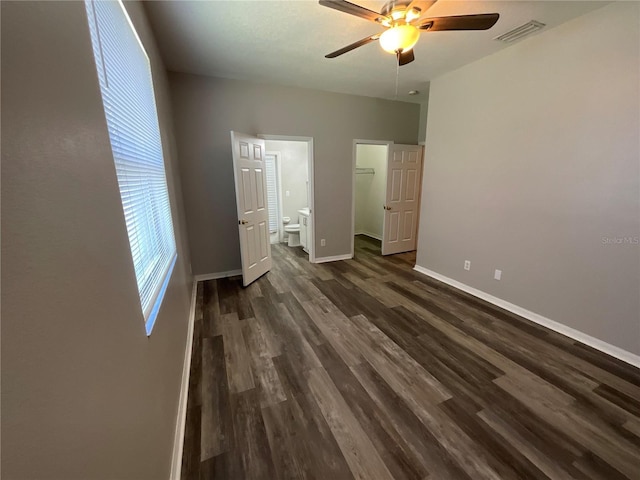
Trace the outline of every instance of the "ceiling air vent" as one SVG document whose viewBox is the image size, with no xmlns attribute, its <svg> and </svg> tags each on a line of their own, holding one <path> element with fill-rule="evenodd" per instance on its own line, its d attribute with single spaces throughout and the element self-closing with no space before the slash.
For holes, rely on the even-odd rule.
<svg viewBox="0 0 640 480">
<path fill-rule="evenodd" d="M 545 24 L 534 20 L 532 20 L 501 35 L 494 38 L 496 40 L 507 43 L 511 43 L 520 39 L 524 37 L 532 34 L 540 30 L 546 26 Z"/>
</svg>

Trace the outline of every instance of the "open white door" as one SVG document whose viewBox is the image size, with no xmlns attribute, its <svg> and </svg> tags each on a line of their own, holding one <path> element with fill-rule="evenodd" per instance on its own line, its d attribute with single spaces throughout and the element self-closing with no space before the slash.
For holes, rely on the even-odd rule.
<svg viewBox="0 0 640 480">
<path fill-rule="evenodd" d="M 394 145 L 389 146 L 387 177 L 386 202 L 383 207 L 385 211 L 382 247 L 382 254 L 386 255 L 415 250 L 417 243 L 417 234 L 422 158 L 422 147 L 415 145 Z"/>
<path fill-rule="evenodd" d="M 246 286 L 271 269 L 272 263 L 270 246 L 265 165 L 265 144 L 264 140 L 232 131 L 231 134 L 239 231 L 243 280 L 243 285 Z"/>
</svg>

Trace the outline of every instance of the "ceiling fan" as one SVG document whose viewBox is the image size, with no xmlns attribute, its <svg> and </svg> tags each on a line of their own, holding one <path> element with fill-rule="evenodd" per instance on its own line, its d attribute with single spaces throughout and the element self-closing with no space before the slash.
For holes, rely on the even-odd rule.
<svg viewBox="0 0 640 480">
<path fill-rule="evenodd" d="M 400 66 L 405 65 L 415 60 L 413 49 L 419 38 L 421 31 L 441 31 L 486 30 L 492 27 L 500 17 L 498 13 L 465 15 L 429 18 L 422 16 L 437 0 L 391 0 L 384 5 L 381 14 L 344 0 L 319 0 L 320 5 L 363 18 L 388 28 L 385 31 L 369 36 L 329 54 L 324 57 L 329 58 L 334 58 L 369 43 L 379 40 L 382 48 L 386 51 L 396 55 Z"/>
</svg>

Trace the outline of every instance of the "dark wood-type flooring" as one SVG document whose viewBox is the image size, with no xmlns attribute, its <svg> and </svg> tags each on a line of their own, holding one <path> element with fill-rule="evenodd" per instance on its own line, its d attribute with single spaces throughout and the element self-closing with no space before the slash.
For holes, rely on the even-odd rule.
<svg viewBox="0 0 640 480">
<path fill-rule="evenodd" d="M 434 479 L 640 479 L 640 371 L 622 362 L 413 271 L 415 253 L 381 257 L 379 242 L 357 237 L 355 259 L 319 265 L 310 264 L 299 249 L 274 245 L 274 269 L 244 290 L 238 277 L 198 283 L 182 475 L 184 479 Z"/>
</svg>

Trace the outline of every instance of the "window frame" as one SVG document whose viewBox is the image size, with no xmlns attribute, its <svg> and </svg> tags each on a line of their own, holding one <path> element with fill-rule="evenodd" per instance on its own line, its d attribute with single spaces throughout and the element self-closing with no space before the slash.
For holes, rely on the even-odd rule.
<svg viewBox="0 0 640 480">
<path fill-rule="evenodd" d="M 127 120 L 133 123 L 144 124 L 144 112 L 139 115 L 112 108 L 122 104 L 121 96 L 109 94 L 108 64 L 115 65 L 112 74 L 120 73 L 126 69 L 127 64 L 105 62 L 104 55 L 101 27 L 99 17 L 94 0 L 85 0 L 91 45 L 96 67 L 96 72 L 109 138 L 127 234 L 129 247 L 146 334 L 150 336 L 156 321 L 177 261 L 177 249 L 163 144 L 156 98 L 151 61 L 122 0 L 111 0 L 108 5 L 117 4 L 125 22 L 140 51 L 130 54 L 134 61 L 141 52 L 145 65 L 137 64 L 147 75 L 135 77 L 135 72 L 131 79 L 140 82 L 141 87 L 138 91 L 151 98 L 150 104 L 143 103 L 141 107 L 149 110 L 153 124 L 134 131 L 150 139 L 149 144 L 155 149 L 151 155 L 151 165 L 144 154 L 122 154 L 124 140 L 120 136 L 118 127 L 126 127 Z M 135 181 L 128 180 L 126 172 L 132 165 L 138 166 L 143 172 L 141 176 L 144 187 L 138 190 L 131 186 Z M 155 176 L 161 172 L 163 180 L 160 190 L 153 190 L 152 184 L 158 180 Z M 153 233 L 139 234 L 143 229 L 153 229 Z M 137 194 L 146 199 L 130 200 Z M 124 43 L 125 48 L 133 46 L 130 40 Z M 127 119 L 123 121 L 114 120 L 117 115 Z M 133 130 L 122 128 L 126 136 Z M 152 256 L 154 260 L 149 261 L 142 258 Z M 161 269 L 159 273 L 154 274 L 155 269 Z M 117 112 L 109 114 L 108 109 Z M 163 208 L 167 209 L 165 213 L 160 212 Z M 139 180 L 140 172 L 135 178 Z M 123 27 L 117 24 L 114 28 Z M 141 148 L 147 147 L 146 142 Z"/>
</svg>

